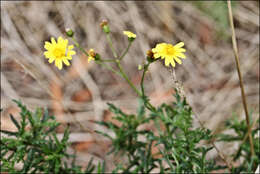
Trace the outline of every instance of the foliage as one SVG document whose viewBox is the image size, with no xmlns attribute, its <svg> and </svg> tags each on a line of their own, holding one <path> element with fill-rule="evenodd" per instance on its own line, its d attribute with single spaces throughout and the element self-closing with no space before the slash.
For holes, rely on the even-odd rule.
<svg viewBox="0 0 260 174">
<path fill-rule="evenodd" d="M 114 152 L 126 155 L 128 160 L 125 164 L 121 164 L 113 171 L 116 173 L 120 172 L 127 173 L 137 172 L 142 173 L 149 173 L 155 168 L 160 168 L 160 173 L 171 172 L 194 172 L 205 173 L 220 168 L 210 160 L 206 160 L 206 153 L 212 149 L 211 145 L 208 147 L 198 144 L 203 140 L 210 140 L 212 137 L 210 130 L 198 128 L 196 129 L 192 128 L 192 111 L 185 99 L 183 101 L 176 90 L 176 102 L 169 105 L 167 104 L 163 104 L 146 115 L 145 100 L 140 99 L 140 104 L 137 115 L 127 114 L 112 104 L 109 104 L 111 113 L 112 111 L 115 115 L 114 119 L 118 121 L 122 124 L 120 127 L 111 122 L 97 122 L 98 124 L 106 126 L 109 129 L 114 133 L 115 137 L 110 136 L 106 133 L 98 132 L 112 140 L 113 147 L 110 153 Z M 139 130 L 140 125 L 149 124 L 155 124 L 156 131 L 144 130 Z M 156 148 L 160 151 L 156 154 L 152 153 L 152 148 Z M 145 139 L 141 141 L 141 137 L 145 137 Z M 163 166 L 163 163 L 168 164 Z"/>
<path fill-rule="evenodd" d="M 114 137 L 107 133 L 97 132 L 112 140 L 112 147 L 109 153 L 115 155 L 120 155 L 121 159 L 126 158 L 121 162 L 116 164 L 113 173 L 151 173 L 156 168 L 162 173 L 177 173 L 182 172 L 203 173 L 207 173 L 228 167 L 216 165 L 214 161 L 206 159 L 206 154 L 214 147 L 207 145 L 202 145 L 201 141 L 210 142 L 213 137 L 210 130 L 201 128 L 193 128 L 192 110 L 185 100 L 181 98 L 176 90 L 176 101 L 171 104 L 163 104 L 157 108 L 150 108 L 146 106 L 148 101 L 146 97 L 139 99 L 139 107 L 136 114 L 127 114 L 112 104 L 109 104 L 110 111 L 114 113 L 114 119 L 120 123 L 120 127 L 112 122 L 95 122 L 104 126 L 114 133 Z M 66 150 L 69 145 L 68 141 L 70 129 L 66 128 L 62 140 L 58 139 L 55 130 L 60 124 L 55 121 L 53 116 L 49 116 L 48 111 L 38 109 L 33 113 L 28 110 L 21 102 L 15 101 L 21 109 L 21 120 L 17 121 L 12 114 L 10 116 L 11 120 L 17 128 L 16 132 L 1 130 L 1 132 L 9 136 L 1 138 L 1 172 L 6 172 L 15 173 L 19 172 L 26 173 L 36 173 L 40 172 L 49 173 L 90 173 L 94 172 L 101 173 L 105 173 L 105 163 L 99 163 L 97 167 L 93 163 L 92 158 L 84 171 L 82 167 L 75 164 L 75 155 L 68 154 Z M 217 135 L 217 141 L 233 142 L 238 141 L 242 142 L 237 152 L 233 156 L 233 161 L 243 158 L 243 163 L 232 168 L 232 173 L 253 172 L 259 163 L 259 142 L 256 137 L 259 127 L 255 128 L 252 132 L 254 139 L 254 144 L 256 151 L 256 156 L 251 157 L 250 152 L 250 144 L 246 141 L 247 133 L 247 126 L 245 121 L 238 121 L 237 119 L 227 120 L 226 127 L 235 131 L 236 135 L 222 134 Z M 155 130 L 140 129 L 149 123 L 155 126 Z M 19 169 L 15 166 L 19 163 L 23 166 Z M 259 124 L 259 118 L 256 122 Z"/>
<path fill-rule="evenodd" d="M 218 137 L 218 141 L 227 142 L 237 142 L 241 143 L 236 153 L 231 156 L 233 156 L 233 160 L 234 162 L 242 158 L 243 161 L 241 165 L 238 166 L 233 168 L 232 171 L 234 173 L 239 173 L 250 172 L 254 173 L 257 167 L 258 166 L 256 165 L 260 163 L 260 148 L 259 137 L 257 136 L 258 132 L 260 129 L 260 124 L 259 117 L 253 124 L 251 119 L 251 126 L 255 124 L 259 125 L 254 129 L 252 131 L 253 143 L 254 141 L 255 156 L 251 157 L 250 146 L 250 144 L 248 140 L 248 132 L 247 125 L 245 120 L 239 121 L 238 121 L 237 117 L 235 117 L 225 122 L 226 123 L 226 127 L 229 129 L 233 130 L 235 133 L 235 135 L 227 134 L 219 134 Z"/>
<path fill-rule="evenodd" d="M 68 154 L 66 150 L 69 145 L 68 141 L 69 135 L 69 128 L 67 127 L 63 135 L 63 137 L 60 141 L 57 137 L 56 129 L 60 124 L 55 121 L 53 116 L 49 116 L 47 108 L 42 113 L 42 109 L 38 109 L 33 113 L 28 110 L 20 101 L 15 101 L 21 110 L 20 115 L 22 120 L 18 121 L 16 120 L 13 115 L 9 115 L 17 130 L 16 132 L 12 132 L 4 130 L 1 130 L 1 133 L 8 135 L 7 137 L 1 137 L 1 172 L 5 172 L 16 173 L 20 172 L 23 173 L 37 173 L 41 172 L 48 173 L 78 173 L 82 171 L 80 166 L 75 165 L 75 155 Z M 84 172 L 87 173 L 92 172 L 95 168 L 91 160 L 88 165 Z M 21 170 L 16 167 L 17 163 L 22 164 Z M 73 161 L 69 164 L 65 159 Z"/>
</svg>

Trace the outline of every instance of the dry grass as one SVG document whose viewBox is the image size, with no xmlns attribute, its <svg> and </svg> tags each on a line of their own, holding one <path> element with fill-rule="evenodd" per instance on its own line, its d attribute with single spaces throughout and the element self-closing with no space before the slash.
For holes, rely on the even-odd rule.
<svg viewBox="0 0 260 174">
<path fill-rule="evenodd" d="M 100 120 L 111 119 L 111 115 L 107 110 L 106 102 L 111 102 L 129 112 L 134 112 L 137 105 L 136 96 L 121 78 L 93 63 L 87 63 L 84 56 L 79 52 L 74 58 L 71 66 L 61 71 L 52 65 L 48 64 L 43 55 L 43 43 L 52 36 L 64 35 L 65 28 L 69 27 L 75 30 L 77 39 L 86 49 L 93 48 L 108 58 L 113 56 L 106 42 L 105 36 L 98 25 L 102 19 L 107 19 L 111 27 L 114 44 L 117 49 L 122 51 L 127 45 L 127 39 L 121 34 L 122 30 L 130 30 L 137 33 L 137 38 L 124 61 L 125 67 L 133 82 L 137 85 L 141 79 L 141 74 L 136 67 L 143 62 L 146 51 L 161 41 L 174 43 L 184 40 L 187 51 L 187 57 L 182 66 L 177 66 L 176 73 L 178 80 L 182 82 L 189 102 L 200 118 L 211 130 L 220 131 L 224 121 L 235 112 L 239 115 L 244 114 L 242 105 L 238 79 L 233 56 L 232 44 L 230 38 L 220 37 L 216 34 L 219 23 L 196 8 L 192 3 L 175 1 L 171 2 L 136 2 L 132 1 L 120 2 L 99 1 L 95 2 L 75 2 L 71 1 L 57 2 L 16 2 L 6 1 L 1 3 L 1 106 L 4 110 L 1 119 L 1 129 L 13 129 L 9 122 L 8 113 L 18 112 L 11 99 L 20 99 L 31 108 L 40 107 L 47 107 L 52 111 L 60 122 L 71 124 L 73 128 L 71 138 L 75 148 L 80 152 L 78 160 L 83 164 L 92 155 L 103 158 L 109 144 L 103 138 L 91 133 L 94 129 L 104 129 L 93 124 L 90 120 Z M 246 2 L 240 1 L 233 9 L 241 67 L 249 109 L 255 111 L 255 118 L 259 113 L 259 2 L 255 1 Z M 151 97 L 151 102 L 156 105 L 172 100 L 173 84 L 168 70 L 158 62 L 151 66 L 148 77 L 145 82 L 147 94 Z M 75 119 L 81 122 L 88 131 L 82 129 L 75 123 Z M 230 36 L 230 29 L 228 28 L 223 32 Z M 221 144 L 219 149 L 224 150 Z M 210 5 L 211 2 L 204 2 Z M 62 126 L 59 131 L 63 131 Z"/>
</svg>

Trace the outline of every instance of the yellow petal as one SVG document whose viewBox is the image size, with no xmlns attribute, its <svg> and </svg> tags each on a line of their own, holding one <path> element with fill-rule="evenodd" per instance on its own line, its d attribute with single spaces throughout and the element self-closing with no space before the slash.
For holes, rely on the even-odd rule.
<svg viewBox="0 0 260 174">
<path fill-rule="evenodd" d="M 178 52 L 186 52 L 186 49 L 182 48 L 178 48 L 177 51 Z"/>
<path fill-rule="evenodd" d="M 51 58 L 49 58 L 48 62 L 51 63 L 55 60 L 52 56 Z"/>
<path fill-rule="evenodd" d="M 60 60 L 56 60 L 55 62 L 55 66 L 58 67 L 59 70 L 63 69 L 62 68 L 62 61 Z"/>
<path fill-rule="evenodd" d="M 58 38 L 58 42 L 56 43 L 60 44 L 64 42 L 64 40 L 60 35 Z"/>
<path fill-rule="evenodd" d="M 168 66 L 169 66 L 170 63 L 170 59 L 167 59 L 166 57 L 165 61 L 165 65 Z"/>
<path fill-rule="evenodd" d="M 175 67 L 175 63 L 174 60 L 171 60 L 170 62 L 173 67 Z"/>
<path fill-rule="evenodd" d="M 64 64 L 68 66 L 70 65 L 69 61 L 65 58 L 66 59 L 63 59 Z"/>
<path fill-rule="evenodd" d="M 154 55 L 154 59 L 155 57 L 156 59 L 160 57 L 161 56 L 157 53 L 155 53 Z"/>
<path fill-rule="evenodd" d="M 51 43 L 55 45 L 56 45 L 56 42 L 54 38 L 52 36 L 51 39 Z"/>
<path fill-rule="evenodd" d="M 68 51 L 67 56 L 75 55 L 76 53 L 77 52 L 70 50 L 72 51 Z"/>
<path fill-rule="evenodd" d="M 176 57 L 177 56 L 184 59 L 186 58 L 185 54 L 181 53 L 176 53 Z"/>
<path fill-rule="evenodd" d="M 51 43 L 46 41 L 44 47 L 46 50 L 49 50 L 51 47 L 52 46 Z"/>
<path fill-rule="evenodd" d="M 66 59 L 68 60 L 72 60 L 72 57 L 71 56 L 67 56 Z"/>
<path fill-rule="evenodd" d="M 123 31 L 123 34 L 126 35 L 128 36 L 126 37 L 132 38 L 136 38 L 136 34 L 133 33 L 129 31 Z"/>
<path fill-rule="evenodd" d="M 68 50 L 70 50 L 74 48 L 74 45 L 69 45 L 68 48 Z"/>
<path fill-rule="evenodd" d="M 182 64 L 182 62 L 179 58 L 175 57 L 174 58 L 174 59 L 177 63 Z"/>
<path fill-rule="evenodd" d="M 52 57 L 52 55 L 49 51 L 45 51 L 44 54 L 47 59 L 51 57 Z"/>
<path fill-rule="evenodd" d="M 88 62 L 93 61 L 91 60 L 95 60 L 95 58 L 91 56 L 88 57 Z"/>
<path fill-rule="evenodd" d="M 178 48 L 185 46 L 184 45 L 184 43 L 182 42 L 180 42 L 173 47 Z"/>
</svg>

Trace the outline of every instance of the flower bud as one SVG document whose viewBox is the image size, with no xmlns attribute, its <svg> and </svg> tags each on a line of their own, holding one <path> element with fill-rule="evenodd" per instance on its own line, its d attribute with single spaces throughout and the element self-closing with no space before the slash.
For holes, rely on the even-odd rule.
<svg viewBox="0 0 260 174">
<path fill-rule="evenodd" d="M 108 24 L 107 20 L 102 20 L 102 23 L 101 21 L 100 25 L 102 29 L 105 25 L 109 25 Z"/>
<path fill-rule="evenodd" d="M 148 50 L 146 54 L 147 54 L 147 61 L 151 63 L 157 60 L 154 58 L 154 55 L 152 51 L 153 50 Z"/>
<path fill-rule="evenodd" d="M 95 49 L 90 49 L 88 53 L 91 57 L 95 57 L 96 55 L 95 51 L 93 50 Z"/>
<path fill-rule="evenodd" d="M 69 37 L 73 37 L 74 33 L 72 30 L 73 29 L 68 28 L 67 30 L 66 28 L 66 35 Z"/>
<path fill-rule="evenodd" d="M 146 53 L 148 57 L 153 58 L 153 54 L 152 50 L 148 50 L 147 53 Z"/>
<path fill-rule="evenodd" d="M 108 34 L 110 32 L 110 28 L 109 28 L 107 20 L 103 20 L 100 24 L 101 27 L 106 34 Z"/>
<path fill-rule="evenodd" d="M 104 25 L 106 26 L 103 26 L 103 30 L 106 34 L 110 33 L 110 29 L 108 25 Z"/>
</svg>

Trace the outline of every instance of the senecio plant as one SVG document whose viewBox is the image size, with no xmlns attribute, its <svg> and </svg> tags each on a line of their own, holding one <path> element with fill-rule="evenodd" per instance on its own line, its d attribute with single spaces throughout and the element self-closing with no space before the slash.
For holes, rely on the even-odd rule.
<svg viewBox="0 0 260 174">
<path fill-rule="evenodd" d="M 170 104 L 163 104 L 156 107 L 151 104 L 148 97 L 145 95 L 144 84 L 144 79 L 147 71 L 150 65 L 160 59 L 164 59 L 165 66 L 175 67 L 177 63 L 182 64 L 181 60 L 186 58 L 185 54 L 184 43 L 181 42 L 174 45 L 167 43 L 159 43 L 153 48 L 147 51 L 145 63 L 137 68 L 143 71 L 140 87 L 135 86 L 129 78 L 121 64 L 129 49 L 136 38 L 136 34 L 129 31 L 123 31 L 123 34 L 127 36 L 128 41 L 128 45 L 122 53 L 118 54 L 113 46 L 110 35 L 110 28 L 107 21 L 102 21 L 101 27 L 106 36 L 109 45 L 113 54 L 113 59 L 105 59 L 97 52 L 92 48 L 87 51 L 78 43 L 74 37 L 74 32 L 70 29 L 66 30 L 66 35 L 72 40 L 74 44 L 70 45 L 68 40 L 61 37 L 56 38 L 51 38 L 51 42 L 45 42 L 44 48 L 47 50 L 43 53 L 50 64 L 55 62 L 55 66 L 61 70 L 64 64 L 69 67 L 72 56 L 77 53 L 73 50 L 75 46 L 88 57 L 89 62 L 94 62 L 122 77 L 137 94 L 139 103 L 136 114 L 128 114 L 109 102 L 109 109 L 114 115 L 113 119 L 117 120 L 121 124 L 116 124 L 110 121 L 105 122 L 103 121 L 93 123 L 104 126 L 113 133 L 113 136 L 105 132 L 95 131 L 112 141 L 112 146 L 108 154 L 120 159 L 114 162 L 114 168 L 110 171 L 106 171 L 105 161 L 100 161 L 97 166 L 92 163 L 92 159 L 88 164 L 78 167 L 75 163 L 75 155 L 68 154 L 66 150 L 68 146 L 69 128 L 67 128 L 61 140 L 58 139 L 55 130 L 59 124 L 55 121 L 54 117 L 49 116 L 47 110 L 37 109 L 35 113 L 30 112 L 21 102 L 15 101 L 21 109 L 21 120 L 19 123 L 11 114 L 11 119 L 17 128 L 16 132 L 1 130 L 1 132 L 9 136 L 1 138 L 1 172 L 24 172 L 37 173 L 41 172 L 50 173 L 102 173 L 106 172 L 121 173 L 205 173 L 221 171 L 237 173 L 244 172 L 254 172 L 259 162 L 259 143 L 256 137 L 259 127 L 251 131 L 254 138 L 254 146 L 256 150 L 254 157 L 250 153 L 250 144 L 246 140 L 248 136 L 247 126 L 245 121 L 232 120 L 227 122 L 227 128 L 235 130 L 235 135 L 213 135 L 210 130 L 203 127 L 197 128 L 193 128 L 193 113 L 191 108 L 184 97 L 180 95 L 180 91 L 176 88 L 175 97 L 175 101 Z M 218 164 L 206 155 L 215 148 L 219 154 L 220 153 L 214 144 L 214 141 L 233 142 L 237 141 L 241 143 L 237 152 L 227 160 L 222 154 L 218 155 L 225 161 Z M 242 161 L 239 166 L 233 165 L 236 160 Z M 107 62 L 114 63 L 117 68 L 110 66 Z M 148 125 L 153 125 L 152 129 L 143 128 Z M 253 124 L 260 123 L 258 118 Z M 18 162 L 21 166 L 17 167 Z"/>
</svg>

